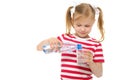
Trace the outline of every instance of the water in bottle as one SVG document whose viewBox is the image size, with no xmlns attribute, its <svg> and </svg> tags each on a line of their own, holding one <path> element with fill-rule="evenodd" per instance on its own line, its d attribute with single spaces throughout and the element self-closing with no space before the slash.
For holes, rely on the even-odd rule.
<svg viewBox="0 0 120 80">
<path fill-rule="evenodd" d="M 82 46 L 83 45 L 79 44 L 78 43 L 76 51 L 77 59 L 77 63 L 79 64 L 83 64 L 84 62 L 84 56 L 83 58 L 84 55 L 82 50 Z"/>
<path fill-rule="evenodd" d="M 43 48 L 43 52 L 47 54 L 49 53 L 56 52 L 61 52 L 59 53 L 64 52 L 73 52 L 71 51 L 76 50 L 76 45 L 75 44 L 67 43 L 63 43 L 62 48 L 59 43 L 58 45 L 58 51 L 56 51 L 52 49 L 51 48 L 49 44 L 44 45 Z"/>
</svg>

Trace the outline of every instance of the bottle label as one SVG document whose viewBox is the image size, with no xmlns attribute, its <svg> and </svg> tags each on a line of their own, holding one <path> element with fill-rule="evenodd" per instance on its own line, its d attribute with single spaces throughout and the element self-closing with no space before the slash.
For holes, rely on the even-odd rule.
<svg viewBox="0 0 120 80">
<path fill-rule="evenodd" d="M 65 43 L 64 44 L 60 49 L 60 52 L 72 52 L 76 49 L 76 45 L 75 44 Z"/>
</svg>

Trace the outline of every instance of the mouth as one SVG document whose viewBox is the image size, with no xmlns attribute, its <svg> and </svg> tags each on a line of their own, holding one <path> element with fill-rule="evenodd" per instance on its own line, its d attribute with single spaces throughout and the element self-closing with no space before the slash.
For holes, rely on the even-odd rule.
<svg viewBox="0 0 120 80">
<path fill-rule="evenodd" d="M 87 33 L 85 32 L 79 32 L 79 34 L 85 35 Z"/>
</svg>

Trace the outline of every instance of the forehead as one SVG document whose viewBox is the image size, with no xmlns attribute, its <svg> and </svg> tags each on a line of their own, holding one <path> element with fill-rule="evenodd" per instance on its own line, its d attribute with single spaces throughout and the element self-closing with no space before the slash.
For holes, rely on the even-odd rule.
<svg viewBox="0 0 120 80">
<path fill-rule="evenodd" d="M 73 20 L 74 23 L 85 24 L 92 24 L 93 23 L 95 19 L 91 16 L 86 17 L 86 16 L 78 14 L 76 15 L 74 15 Z"/>
</svg>

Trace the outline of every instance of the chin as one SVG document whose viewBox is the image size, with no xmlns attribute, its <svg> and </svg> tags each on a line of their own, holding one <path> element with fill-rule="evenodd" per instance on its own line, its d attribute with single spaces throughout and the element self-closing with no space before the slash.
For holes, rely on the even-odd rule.
<svg viewBox="0 0 120 80">
<path fill-rule="evenodd" d="M 89 36 L 87 35 L 83 36 L 85 35 L 81 35 L 78 37 L 83 38 L 89 38 Z"/>
<path fill-rule="evenodd" d="M 84 34 L 80 35 L 82 34 L 74 34 L 77 36 L 81 38 L 89 38 L 89 35 Z"/>
<path fill-rule="evenodd" d="M 88 38 L 86 37 L 79 37 L 82 38 Z"/>
</svg>

